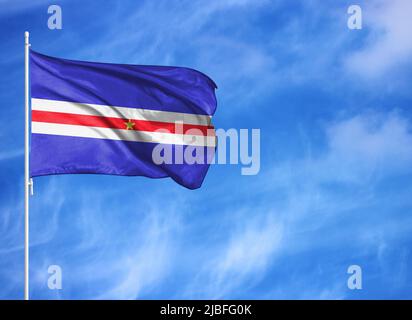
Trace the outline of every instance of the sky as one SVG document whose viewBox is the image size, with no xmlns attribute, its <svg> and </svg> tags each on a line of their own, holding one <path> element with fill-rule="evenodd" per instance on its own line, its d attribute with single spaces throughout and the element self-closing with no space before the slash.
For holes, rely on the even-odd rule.
<svg viewBox="0 0 412 320">
<path fill-rule="evenodd" d="M 412 299 L 412 92 L 410 85 L 412 78 L 412 2 L 407 0 L 345 1 L 298 0 L 260 1 L 252 0 L 88 1 L 0 1 L 0 64 L 1 68 L 0 101 L 0 299 L 22 299 L 24 279 L 24 187 L 24 31 L 30 31 L 32 49 L 45 54 L 70 59 L 117 63 L 186 66 L 202 71 L 216 81 L 218 105 L 213 121 L 218 129 L 260 129 L 260 172 L 256 175 L 241 175 L 241 165 L 212 165 L 201 188 L 189 191 L 169 179 L 91 175 L 44 176 L 35 179 L 30 211 L 30 298 L 35 299 Z M 63 27 L 60 31 L 47 28 L 48 8 L 53 3 L 62 7 Z M 348 7 L 357 3 L 362 9 L 362 30 L 351 30 L 347 27 Z M 62 290 L 52 290 L 47 286 L 49 265 L 59 265 L 62 271 Z M 351 264 L 362 268 L 362 290 L 350 290 L 347 284 Z"/>
</svg>

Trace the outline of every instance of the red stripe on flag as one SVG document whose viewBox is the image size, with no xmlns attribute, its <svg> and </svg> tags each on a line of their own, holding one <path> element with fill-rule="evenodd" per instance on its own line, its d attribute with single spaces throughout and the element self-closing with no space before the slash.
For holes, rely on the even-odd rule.
<svg viewBox="0 0 412 320">
<path fill-rule="evenodd" d="M 126 119 L 108 117 L 84 115 L 66 113 L 32 110 L 32 122 L 41 122 L 65 124 L 88 126 L 119 129 L 126 129 L 127 127 L 126 123 L 130 121 L 133 123 L 131 130 L 153 132 L 161 129 L 166 130 L 171 133 L 176 133 L 176 127 L 175 123 L 158 122 L 154 121 Z M 181 133 L 186 133 L 189 129 L 196 129 L 201 131 L 199 133 L 195 131 L 189 133 L 195 135 L 205 135 L 214 136 L 214 130 L 209 132 L 208 129 L 214 129 L 214 126 L 205 126 L 199 125 L 183 124 L 183 129 L 182 129 L 182 124 L 178 124 L 178 128 L 184 132 Z"/>
</svg>

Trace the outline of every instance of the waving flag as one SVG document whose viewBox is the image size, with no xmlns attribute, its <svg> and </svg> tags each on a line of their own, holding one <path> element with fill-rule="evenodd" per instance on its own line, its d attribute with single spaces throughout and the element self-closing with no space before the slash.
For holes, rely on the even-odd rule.
<svg viewBox="0 0 412 320">
<path fill-rule="evenodd" d="M 174 67 L 127 65 L 76 61 L 51 57 L 30 50 L 30 67 L 32 123 L 30 166 L 30 176 L 59 174 L 90 173 L 135 176 L 144 176 L 152 178 L 170 177 L 180 184 L 191 189 L 200 187 L 205 176 L 215 149 L 216 140 L 211 120 L 216 108 L 215 84 L 209 77 L 193 69 Z M 153 156 L 160 149 L 160 157 L 165 152 L 173 154 L 173 162 L 156 162 Z"/>
</svg>

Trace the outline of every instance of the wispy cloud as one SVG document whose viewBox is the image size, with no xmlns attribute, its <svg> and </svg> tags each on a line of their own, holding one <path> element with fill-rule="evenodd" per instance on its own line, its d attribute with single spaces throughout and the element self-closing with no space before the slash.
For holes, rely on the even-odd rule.
<svg viewBox="0 0 412 320">
<path fill-rule="evenodd" d="M 217 276 L 209 279 L 210 288 L 215 283 L 223 283 L 222 288 L 216 285 L 214 293 L 223 292 L 230 296 L 238 292 L 230 285 L 234 283 L 245 289 L 259 281 L 258 274 L 276 273 L 283 280 L 274 282 L 271 291 L 261 294 L 265 298 L 286 298 L 339 299 L 351 296 L 346 287 L 348 265 L 362 261 L 366 264 L 365 259 L 371 259 L 382 266 L 379 272 L 389 272 L 383 252 L 392 252 L 396 243 L 407 235 L 412 225 L 412 218 L 397 212 L 389 203 L 394 200 L 399 206 L 410 206 L 409 189 L 397 191 L 397 195 L 384 193 L 384 182 L 411 173 L 412 153 L 412 137 L 410 121 L 397 111 L 387 112 L 369 111 L 325 123 L 323 131 L 324 145 L 319 151 L 319 142 L 305 158 L 286 161 L 274 165 L 271 172 L 243 190 L 245 197 L 251 197 L 250 190 L 256 190 L 251 199 L 259 199 L 265 206 L 252 208 L 248 217 L 243 217 L 245 224 L 252 220 L 252 230 L 256 226 L 253 222 L 256 217 L 261 217 L 266 212 L 277 225 L 268 223 L 255 229 L 257 233 L 254 237 L 260 243 L 272 244 L 277 243 L 278 235 L 275 230 L 280 227 L 281 241 L 270 250 L 256 251 L 266 253 L 262 268 L 256 267 L 252 279 L 246 276 L 249 266 L 244 260 L 236 265 L 245 272 L 236 273 L 236 268 L 226 268 L 226 260 L 231 262 L 242 256 L 236 246 L 228 246 L 235 251 L 219 257 L 221 263 L 207 269 L 214 269 Z M 308 253 L 314 261 L 308 260 L 307 272 L 294 273 L 295 264 Z M 317 261 L 315 252 L 326 251 L 334 252 L 321 266 Z M 244 234 L 244 238 L 233 238 L 241 248 L 248 237 Z M 342 262 L 338 250 L 351 258 L 346 263 Z M 267 265 L 264 261 L 270 261 L 276 255 L 275 263 Z M 253 205 L 244 200 L 242 206 Z M 284 269 L 283 264 L 291 266 L 290 270 Z M 382 223 L 391 216 L 391 222 Z M 318 267 L 329 271 L 316 271 Z M 226 279 L 220 282 L 211 279 Z M 316 143 L 312 138 L 308 143 Z M 325 263 L 330 264 L 326 269 Z"/>
<path fill-rule="evenodd" d="M 22 157 L 24 154 L 24 150 L 22 149 L 14 149 L 16 150 L 12 150 L 0 152 L 0 161 L 3 161 L 13 159 L 18 157 Z"/>
<path fill-rule="evenodd" d="M 45 0 L 35 0 L 31 1 L 17 0 L 12 1 L 8 0 L 0 0 L 0 15 L 21 13 L 22 12 L 38 7 L 42 5 L 46 6 L 50 4 L 50 2 Z"/>
<path fill-rule="evenodd" d="M 140 297 L 145 292 L 146 294 L 157 287 L 165 277 L 170 275 L 171 269 L 175 261 L 173 261 L 176 245 L 176 236 L 180 227 L 178 215 L 169 211 L 167 216 L 163 216 L 159 208 L 152 208 L 144 220 L 140 220 L 141 227 L 143 232 L 137 237 L 133 237 L 129 244 L 121 249 L 121 254 L 114 265 L 110 266 L 112 270 L 111 278 L 115 279 L 115 274 L 120 274 L 120 279 L 112 284 L 114 285 L 96 298 L 100 299 L 135 299 Z"/>
<path fill-rule="evenodd" d="M 102 19 L 110 23 L 110 29 L 105 34 L 98 34 L 89 41 L 94 45 L 80 46 L 71 52 L 71 58 L 111 62 L 141 64 L 172 65 L 186 66 L 198 69 L 212 77 L 217 83 L 219 88 L 223 88 L 226 92 L 224 100 L 236 99 L 242 93 L 242 100 L 236 104 L 243 104 L 262 93 L 270 85 L 270 81 L 275 79 L 274 75 L 276 64 L 272 52 L 268 52 L 262 44 L 242 37 L 230 28 L 234 27 L 239 28 L 238 32 L 255 32 L 253 16 L 245 13 L 260 12 L 266 7 L 276 8 L 277 4 L 267 1 L 234 0 L 224 1 L 199 1 L 181 1 L 178 5 L 170 6 L 168 1 L 164 1 L 136 3 L 127 7 L 117 3 L 109 15 Z M 242 26 L 237 26 L 236 21 L 232 24 L 224 18 L 226 14 L 242 20 Z M 71 39 L 75 35 L 67 34 L 65 36 Z M 250 90 L 252 81 L 254 85 L 254 90 Z M 51 47 L 53 44 L 44 44 Z M 93 25 L 93 21 L 88 22 Z"/>
<path fill-rule="evenodd" d="M 176 201 L 166 211 L 158 206 L 158 202 L 150 199 L 142 199 L 137 203 L 130 198 L 126 201 L 120 203 L 115 199 L 111 206 L 106 203 L 108 198 L 119 198 L 108 191 L 98 192 L 89 190 L 85 193 L 83 189 L 71 191 L 71 196 L 61 198 L 62 192 L 56 194 L 57 190 L 64 190 L 69 188 L 63 177 L 55 177 L 51 186 L 41 186 L 37 196 L 38 198 L 32 211 L 37 212 L 31 247 L 34 252 L 38 252 L 32 263 L 32 286 L 38 289 L 32 294 L 46 298 L 68 298 L 73 290 L 78 291 L 76 297 L 86 299 L 136 299 L 154 290 L 169 273 L 174 263 L 174 252 L 181 227 L 181 218 L 178 207 L 183 205 Z M 64 289 L 58 296 L 51 290 L 41 291 L 47 283 L 47 267 L 52 264 L 59 264 L 63 272 Z M 81 202 L 73 205 L 72 201 L 77 198 L 83 198 Z M 62 242 L 66 243 L 63 248 L 52 244 Z M 50 250 L 46 252 L 39 251 L 47 245 Z M 61 202 L 57 199 L 65 199 L 63 208 Z M 118 205 L 122 208 L 119 215 Z M 70 225 L 69 229 L 64 227 Z"/>
<path fill-rule="evenodd" d="M 197 298 L 217 299 L 232 296 L 236 291 L 243 290 L 254 285 L 264 277 L 266 272 L 273 262 L 275 258 L 282 241 L 282 225 L 275 220 L 275 216 L 270 212 L 262 212 L 258 209 L 254 211 L 253 217 L 247 208 L 243 208 L 236 214 L 233 223 L 227 230 L 227 236 L 220 240 L 215 246 L 211 246 L 205 255 L 209 257 L 205 263 L 194 276 L 194 281 L 188 284 L 184 297 Z"/>
<path fill-rule="evenodd" d="M 219 87 L 219 122 L 223 125 L 262 127 L 262 169 L 260 175 L 245 177 L 231 175 L 232 167 L 212 167 L 202 190 L 188 192 L 169 182 L 134 177 L 68 176 L 36 178 L 32 208 L 31 269 L 33 297 L 38 298 L 243 298 L 317 298 L 338 299 L 352 296 L 346 286 L 348 264 L 361 262 L 368 268 L 364 278 L 387 293 L 404 291 L 411 276 L 407 266 L 410 261 L 409 236 L 412 226 L 409 178 L 411 174 L 412 146 L 411 122 L 401 102 L 399 111 L 364 111 L 376 95 L 386 105 L 399 105 L 385 99 L 380 91 L 353 85 L 353 72 L 370 77 L 395 72 L 398 66 L 408 65 L 410 39 L 405 39 L 409 22 L 405 15 L 410 4 L 397 0 L 364 5 L 364 30 L 356 33 L 346 29 L 346 6 L 319 1 L 297 2 L 292 6 L 286 1 L 241 1 L 182 1 L 110 2 L 100 11 L 101 2 L 86 2 L 80 11 L 68 2 L 63 3 L 63 19 L 76 19 L 76 24 L 66 20 L 63 31 L 44 31 L 44 24 L 39 27 L 37 13 L 32 15 L 31 26 L 35 27 L 33 49 L 67 58 L 124 63 L 183 65 L 197 68 L 215 79 Z M 22 186 L 3 182 L 0 224 L 0 297 L 19 297 L 22 289 L 23 227 Z M 3 81 L 2 99 L 10 106 L 21 106 L 21 40 L 10 40 L 2 60 L 10 81 Z M 10 179 L 9 166 L 22 175 L 17 161 L 23 154 L 12 139 L 21 107 L 4 108 L 4 130 L 9 138 L 0 154 L 3 166 L 2 179 Z M 63 290 L 57 294 L 47 288 L 47 266 L 58 263 L 63 268 Z M 330 103 L 347 106 L 353 101 L 349 97 L 357 89 L 364 93 L 359 112 L 330 108 Z M 396 282 L 381 285 L 395 263 L 399 263 Z M 31 4 L 17 2 L 13 13 L 33 14 Z M 279 97 L 286 90 L 293 101 Z M 328 97 L 323 89 L 332 87 Z M 285 142 L 273 137 L 286 136 Z M 300 127 L 301 141 L 296 128 Z"/>
<path fill-rule="evenodd" d="M 394 71 L 394 68 L 404 66 L 409 64 L 412 53 L 412 39 L 409 32 L 412 28 L 412 21 L 410 17 L 412 10 L 412 2 L 405 0 L 382 1 L 368 2 L 364 7 L 363 13 L 364 21 L 364 25 L 370 32 L 370 37 L 366 42 L 365 46 L 352 54 L 347 59 L 346 64 L 350 71 L 367 78 L 379 77 L 390 71 Z"/>
</svg>

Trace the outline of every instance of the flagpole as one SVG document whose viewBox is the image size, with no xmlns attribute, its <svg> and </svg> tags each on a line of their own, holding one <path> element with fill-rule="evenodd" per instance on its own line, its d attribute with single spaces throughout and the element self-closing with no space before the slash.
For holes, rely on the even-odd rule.
<svg viewBox="0 0 412 320">
<path fill-rule="evenodd" d="M 25 192 L 25 209 L 24 222 L 25 227 L 24 250 L 24 299 L 29 301 L 29 189 L 31 186 L 31 180 L 29 176 L 29 45 L 29 32 L 26 31 L 25 34 L 25 156 L 24 160 L 25 164 L 25 176 L 24 180 Z"/>
</svg>

